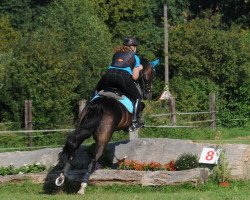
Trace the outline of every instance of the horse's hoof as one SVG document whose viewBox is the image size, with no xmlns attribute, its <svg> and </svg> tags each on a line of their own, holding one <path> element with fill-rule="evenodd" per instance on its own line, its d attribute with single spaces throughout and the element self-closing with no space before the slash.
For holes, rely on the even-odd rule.
<svg viewBox="0 0 250 200">
<path fill-rule="evenodd" d="M 81 186 L 78 192 L 76 193 L 80 195 L 86 194 L 85 193 L 85 188 L 87 187 L 87 183 L 81 183 Z"/>
<path fill-rule="evenodd" d="M 80 188 L 80 189 L 77 193 L 77 194 L 82 195 L 86 194 L 84 193 L 84 189 Z"/>
<path fill-rule="evenodd" d="M 65 176 L 61 173 L 59 177 L 56 179 L 55 184 L 57 186 L 62 186 L 64 182 L 65 178 Z"/>
</svg>

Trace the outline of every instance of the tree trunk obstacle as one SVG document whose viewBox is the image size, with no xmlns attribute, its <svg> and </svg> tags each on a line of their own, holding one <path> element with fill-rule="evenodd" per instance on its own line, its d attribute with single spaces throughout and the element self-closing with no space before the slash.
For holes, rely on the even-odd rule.
<svg viewBox="0 0 250 200">
<path fill-rule="evenodd" d="M 197 168 L 195 169 L 179 171 L 146 171 L 124 170 L 117 170 L 101 169 L 94 172 L 90 177 L 90 184 L 99 185 L 124 184 L 127 185 L 157 186 L 166 185 L 174 185 L 186 183 L 190 183 L 195 185 L 202 184 L 208 180 L 209 171 L 205 168 Z M 56 178 L 60 172 L 54 173 L 47 173 L 25 174 L 12 175 L 4 176 L 0 176 L 0 183 L 15 182 L 19 182 L 27 179 L 32 181 L 32 182 L 41 184 L 43 183 L 54 182 Z M 85 172 L 85 170 L 73 170 L 68 172 L 67 180 L 74 182 L 81 182 Z"/>
</svg>

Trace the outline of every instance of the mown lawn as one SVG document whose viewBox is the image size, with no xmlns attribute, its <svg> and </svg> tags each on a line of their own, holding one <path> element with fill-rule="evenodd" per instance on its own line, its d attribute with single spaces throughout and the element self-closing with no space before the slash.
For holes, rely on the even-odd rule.
<svg viewBox="0 0 250 200">
<path fill-rule="evenodd" d="M 223 128 L 219 127 L 215 130 L 214 130 L 207 128 L 186 129 L 186 128 L 181 129 L 159 128 L 142 129 L 139 134 L 141 138 L 145 137 L 152 138 L 163 138 L 182 139 L 193 140 L 191 141 L 198 142 L 206 143 L 223 144 L 227 143 L 236 144 L 250 144 L 250 130 L 249 125 L 248 127 L 228 128 Z"/>
<path fill-rule="evenodd" d="M 55 193 L 44 192 L 44 186 L 40 184 L 34 184 L 29 182 L 4 184 L 0 185 L 0 200 L 40 200 L 44 199 L 57 200 L 76 200 L 80 199 L 89 200 L 159 200 L 163 199 L 172 200 L 219 200 L 245 200 L 249 199 L 250 195 L 250 181 L 232 181 L 230 188 L 224 188 L 217 186 L 214 182 L 209 182 L 203 185 L 197 186 L 192 186 L 188 184 L 179 186 L 169 186 L 153 187 L 131 186 L 123 186 L 119 185 L 107 186 L 88 186 L 86 190 L 86 194 L 82 196 L 75 194 L 77 188 L 70 186 L 63 191 Z"/>
<path fill-rule="evenodd" d="M 165 138 L 178 139 L 191 140 L 195 142 L 209 143 L 214 144 L 223 144 L 227 143 L 236 144 L 250 144 L 250 121 L 246 126 L 234 128 L 226 128 L 218 127 L 214 130 L 206 127 L 194 128 L 144 128 L 139 131 L 139 138 Z M 52 134 L 48 133 L 33 133 L 33 147 L 31 150 L 36 148 L 47 147 L 62 147 L 65 143 L 68 133 L 56 132 Z M 17 133 L 13 134 L 0 135 L 0 152 L 12 151 L 21 150 L 27 150 L 28 139 L 26 134 L 22 134 Z M 110 142 L 120 141 L 129 139 L 129 133 L 122 131 L 116 131 L 113 135 Z M 89 145 L 95 141 L 91 138 L 84 142 L 84 145 Z"/>
</svg>

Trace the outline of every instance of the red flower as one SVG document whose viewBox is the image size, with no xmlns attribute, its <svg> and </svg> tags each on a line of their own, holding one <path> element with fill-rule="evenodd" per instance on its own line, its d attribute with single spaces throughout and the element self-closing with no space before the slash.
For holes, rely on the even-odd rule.
<svg viewBox="0 0 250 200">
<path fill-rule="evenodd" d="M 136 170 L 141 171 L 150 170 L 154 171 L 157 170 L 161 170 L 176 171 L 175 167 L 174 166 L 174 161 L 169 161 L 171 162 L 162 165 L 162 164 L 157 162 L 153 162 L 153 161 L 149 163 L 141 163 L 137 161 L 133 160 L 127 160 L 124 158 L 125 159 L 118 160 L 118 167 L 119 169 L 130 170 Z"/>
<path fill-rule="evenodd" d="M 173 159 L 172 162 L 171 160 L 169 164 L 170 166 L 170 171 L 176 171 L 175 167 L 175 163 Z"/>
</svg>

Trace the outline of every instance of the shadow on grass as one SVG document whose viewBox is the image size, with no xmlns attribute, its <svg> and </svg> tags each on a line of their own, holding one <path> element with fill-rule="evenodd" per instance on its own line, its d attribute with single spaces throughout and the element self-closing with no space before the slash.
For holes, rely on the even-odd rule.
<svg viewBox="0 0 250 200">
<path fill-rule="evenodd" d="M 84 174 L 80 178 L 77 174 L 76 180 L 73 181 L 68 179 L 66 175 L 65 180 L 63 186 L 59 187 L 55 185 L 55 181 L 62 171 L 63 168 L 66 163 L 67 159 L 66 155 L 63 155 L 61 151 L 58 155 L 58 161 L 57 165 L 50 169 L 49 173 L 47 174 L 43 188 L 43 192 L 46 194 L 55 194 L 62 193 L 73 194 L 77 193 L 80 187 L 81 181 L 79 181 L 83 178 Z M 89 146 L 81 146 L 76 152 L 76 154 L 70 169 L 69 171 L 74 170 L 86 170 L 88 165 L 93 157 L 94 157 L 94 154 L 95 144 L 93 144 Z M 128 140 L 124 140 L 124 141 L 109 143 L 102 157 L 99 162 L 100 163 L 102 167 L 100 168 L 109 168 L 113 169 L 117 168 L 117 163 L 113 163 L 115 156 L 115 147 L 121 144 L 125 144 L 129 142 Z"/>
<path fill-rule="evenodd" d="M 46 194 L 58 194 L 62 193 L 71 194 L 76 194 L 78 191 L 80 187 L 80 182 L 74 182 L 70 181 L 66 178 L 64 183 L 63 186 L 60 187 L 56 186 L 54 182 L 49 182 L 45 184 L 44 185 L 43 189 L 44 189 L 43 193 Z"/>
</svg>

